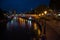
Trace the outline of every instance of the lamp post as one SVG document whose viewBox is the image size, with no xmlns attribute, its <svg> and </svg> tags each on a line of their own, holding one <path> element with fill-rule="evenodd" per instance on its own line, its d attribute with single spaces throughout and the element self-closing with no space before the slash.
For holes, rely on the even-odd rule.
<svg viewBox="0 0 60 40">
<path fill-rule="evenodd" d="M 44 14 L 47 14 L 47 11 L 44 11 Z"/>
<path fill-rule="evenodd" d="M 44 17 L 42 18 L 44 22 L 44 25 L 42 29 L 43 30 L 42 33 L 42 40 L 46 40 L 46 18 Z M 47 13 L 47 11 L 44 11 L 45 16 Z"/>
<path fill-rule="evenodd" d="M 46 18 L 44 18 L 44 34 L 46 34 Z M 45 16 L 47 13 L 47 11 L 44 11 Z"/>
</svg>

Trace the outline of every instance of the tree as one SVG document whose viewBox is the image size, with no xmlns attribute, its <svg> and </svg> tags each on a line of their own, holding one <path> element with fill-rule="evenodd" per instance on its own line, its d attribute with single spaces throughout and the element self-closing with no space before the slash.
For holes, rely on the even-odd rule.
<svg viewBox="0 0 60 40">
<path fill-rule="evenodd" d="M 55 9 L 56 10 L 60 10 L 60 0 L 50 0 L 50 2 L 49 7 L 54 10 Z"/>
<path fill-rule="evenodd" d="M 39 5 L 35 10 L 39 13 L 40 13 L 48 9 L 49 8 L 45 5 Z"/>
</svg>

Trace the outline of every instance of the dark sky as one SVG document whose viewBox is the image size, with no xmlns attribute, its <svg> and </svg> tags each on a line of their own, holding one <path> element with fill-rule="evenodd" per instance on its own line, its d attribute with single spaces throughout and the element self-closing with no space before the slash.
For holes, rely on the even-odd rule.
<svg viewBox="0 0 60 40">
<path fill-rule="evenodd" d="M 8 10 L 11 10 L 16 9 L 18 12 L 25 11 L 23 12 L 31 10 L 31 7 L 33 9 L 42 4 L 49 5 L 49 0 L 0 0 L 0 8 Z"/>
</svg>

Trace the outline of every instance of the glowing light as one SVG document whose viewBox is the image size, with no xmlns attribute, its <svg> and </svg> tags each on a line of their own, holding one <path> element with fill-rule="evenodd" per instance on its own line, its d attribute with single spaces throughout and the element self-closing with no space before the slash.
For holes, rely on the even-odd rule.
<svg viewBox="0 0 60 40">
<path fill-rule="evenodd" d="M 34 30 L 37 30 L 37 25 L 38 24 L 34 23 Z"/>
<path fill-rule="evenodd" d="M 28 24 L 30 28 L 32 24 L 32 22 L 28 20 Z"/>
<path fill-rule="evenodd" d="M 41 16 L 41 14 L 38 15 Z"/>
<path fill-rule="evenodd" d="M 21 18 L 18 19 L 21 21 L 23 21 L 23 19 Z"/>
<path fill-rule="evenodd" d="M 28 23 L 31 28 L 31 26 L 32 22 L 28 20 Z M 29 17 L 29 19 L 32 19 L 32 17 Z"/>
<path fill-rule="evenodd" d="M 41 33 L 39 28 L 38 31 L 38 35 L 42 34 Z"/>
<path fill-rule="evenodd" d="M 44 14 L 47 14 L 47 11 L 44 11 Z"/>
<path fill-rule="evenodd" d="M 37 15 L 35 14 L 30 15 L 34 17 Z"/>
<path fill-rule="evenodd" d="M 24 19 L 20 18 L 19 19 L 20 24 L 23 24 L 24 23 Z"/>
<path fill-rule="evenodd" d="M 45 13 L 42 13 L 42 17 L 44 14 Z"/>
<path fill-rule="evenodd" d="M 60 14 L 57 15 L 60 16 Z"/>
<path fill-rule="evenodd" d="M 23 18 L 23 23 L 25 26 L 25 20 Z"/>
<path fill-rule="evenodd" d="M 38 18 L 39 18 L 39 16 L 35 14 L 36 15 L 34 15 L 31 17 Z"/>
<path fill-rule="evenodd" d="M 14 15 L 14 19 L 17 19 L 16 15 L 15 17 Z"/>
<path fill-rule="evenodd" d="M 32 19 L 30 16 L 29 19 Z"/>
</svg>

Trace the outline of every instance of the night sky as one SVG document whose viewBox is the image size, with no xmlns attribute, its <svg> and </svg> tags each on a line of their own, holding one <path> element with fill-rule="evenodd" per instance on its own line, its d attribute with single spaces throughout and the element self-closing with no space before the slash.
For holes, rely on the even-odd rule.
<svg viewBox="0 0 60 40">
<path fill-rule="evenodd" d="M 29 11 L 30 11 L 32 7 L 32 9 L 33 9 L 42 4 L 44 4 L 48 6 L 49 5 L 49 1 L 51 0 L 0 0 L 0 8 L 4 9 L 5 10 L 13 10 L 14 9 L 18 11 L 16 12 L 20 12 L 24 11 L 22 12 Z"/>
</svg>

